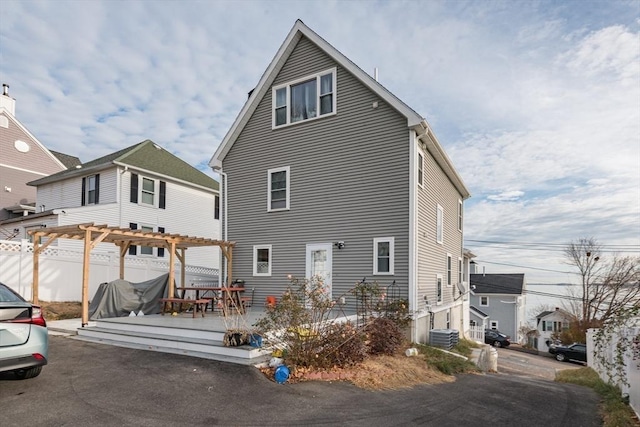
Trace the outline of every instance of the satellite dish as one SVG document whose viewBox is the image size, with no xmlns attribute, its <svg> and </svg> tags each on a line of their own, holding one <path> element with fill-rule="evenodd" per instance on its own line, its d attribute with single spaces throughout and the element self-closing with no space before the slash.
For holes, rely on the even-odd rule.
<svg viewBox="0 0 640 427">
<path fill-rule="evenodd" d="M 460 293 L 464 293 L 466 291 L 465 287 L 463 283 L 457 283 L 457 286 L 460 292 Z"/>
</svg>

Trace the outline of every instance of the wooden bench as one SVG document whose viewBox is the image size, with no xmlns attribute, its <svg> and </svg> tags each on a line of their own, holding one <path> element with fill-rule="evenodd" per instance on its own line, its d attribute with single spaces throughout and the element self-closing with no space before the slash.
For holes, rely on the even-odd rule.
<svg viewBox="0 0 640 427">
<path fill-rule="evenodd" d="M 161 298 L 160 301 L 162 305 L 162 316 L 168 311 L 174 312 L 175 304 L 178 304 L 178 312 L 182 312 L 182 305 L 185 304 L 193 305 L 193 318 L 195 318 L 198 310 L 199 310 L 204 318 L 205 314 L 205 309 L 207 305 L 210 301 L 209 299 L 195 299 L 173 298 Z"/>
</svg>

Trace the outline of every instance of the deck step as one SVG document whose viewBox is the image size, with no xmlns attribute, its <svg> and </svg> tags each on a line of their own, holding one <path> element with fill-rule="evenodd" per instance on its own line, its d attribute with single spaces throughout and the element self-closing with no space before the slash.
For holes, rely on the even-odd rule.
<svg viewBox="0 0 640 427">
<path fill-rule="evenodd" d="M 262 348 L 255 348 L 247 345 L 238 347 L 225 347 L 222 343 L 223 333 L 218 332 L 219 339 L 209 339 L 210 334 L 205 334 L 201 337 L 178 335 L 171 333 L 166 329 L 161 333 L 154 333 L 146 331 L 126 330 L 119 330 L 112 327 L 106 328 L 95 326 L 79 329 L 75 339 L 131 348 L 179 354 L 246 365 L 253 365 L 261 363 L 269 358 L 269 351 Z"/>
</svg>

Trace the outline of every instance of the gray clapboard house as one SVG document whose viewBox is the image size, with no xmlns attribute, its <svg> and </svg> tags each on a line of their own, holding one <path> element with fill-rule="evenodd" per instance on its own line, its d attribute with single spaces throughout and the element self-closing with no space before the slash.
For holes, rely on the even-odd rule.
<svg viewBox="0 0 640 427">
<path fill-rule="evenodd" d="M 255 288 L 254 304 L 262 304 L 267 296 L 280 296 L 289 283 L 288 277 L 324 276 L 332 297 L 338 299 L 362 279 L 385 286 L 395 284 L 415 315 L 411 339 L 425 343 L 432 328 L 469 329 L 463 306 L 467 299 L 468 269 L 462 265 L 470 259 L 463 255 L 463 202 L 470 194 L 425 119 L 391 93 L 303 23 L 297 21 L 212 157 L 210 164 L 222 176 L 223 238 L 236 242 L 233 261 L 233 277 L 245 280 L 246 286 Z M 355 308 L 355 299 L 346 295 L 347 308 Z"/>
<path fill-rule="evenodd" d="M 513 342 L 520 342 L 524 338 L 520 332 L 520 328 L 526 324 L 525 302 L 526 282 L 524 274 L 470 274 L 471 295 L 470 299 L 471 311 L 471 321 L 478 325 L 483 325 L 488 328 L 498 330 L 510 336 Z"/>
</svg>

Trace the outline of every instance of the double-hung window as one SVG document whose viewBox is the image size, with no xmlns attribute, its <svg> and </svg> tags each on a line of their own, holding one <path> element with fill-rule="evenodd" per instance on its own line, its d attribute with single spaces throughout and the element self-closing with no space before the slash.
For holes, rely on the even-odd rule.
<svg viewBox="0 0 640 427">
<path fill-rule="evenodd" d="M 417 179 L 418 185 L 422 187 L 423 185 L 423 169 L 424 159 L 422 153 L 418 153 L 418 159 L 417 172 L 418 174 Z"/>
<path fill-rule="evenodd" d="M 452 286 L 452 258 L 451 254 L 447 254 L 446 264 L 447 270 L 447 286 Z"/>
<path fill-rule="evenodd" d="M 373 271 L 374 275 L 394 275 L 394 237 L 387 237 L 385 238 L 375 238 L 373 244 L 374 257 L 373 262 L 374 266 Z"/>
<path fill-rule="evenodd" d="M 272 256 L 272 245 L 257 245 L 253 247 L 253 276 L 271 276 Z"/>
<path fill-rule="evenodd" d="M 443 300 L 442 278 L 442 277 L 439 273 L 436 277 L 436 285 L 437 283 L 436 290 L 436 303 L 438 304 L 442 304 Z"/>
<path fill-rule="evenodd" d="M 81 205 L 83 206 L 97 204 L 99 203 L 99 181 L 100 175 L 96 174 L 82 178 L 82 184 Z"/>
<path fill-rule="evenodd" d="M 436 242 L 440 244 L 444 243 L 443 242 L 443 215 L 444 215 L 442 206 L 438 205 L 437 208 L 436 229 Z"/>
<path fill-rule="evenodd" d="M 288 210 L 290 205 L 290 166 L 268 170 L 268 192 L 267 197 L 268 201 L 267 212 L 283 210 Z"/>
<path fill-rule="evenodd" d="M 272 91 L 273 105 L 273 128 L 334 114 L 336 111 L 336 67 L 295 81 L 273 87 Z"/>
<path fill-rule="evenodd" d="M 481 296 L 480 299 L 480 306 L 489 306 L 489 298 L 486 296 Z"/>
<path fill-rule="evenodd" d="M 142 179 L 141 202 L 150 205 L 154 205 L 155 191 L 155 181 L 149 178 L 143 177 Z"/>
<path fill-rule="evenodd" d="M 458 200 L 458 230 L 461 231 L 463 230 L 463 202 L 460 200 Z"/>
</svg>

